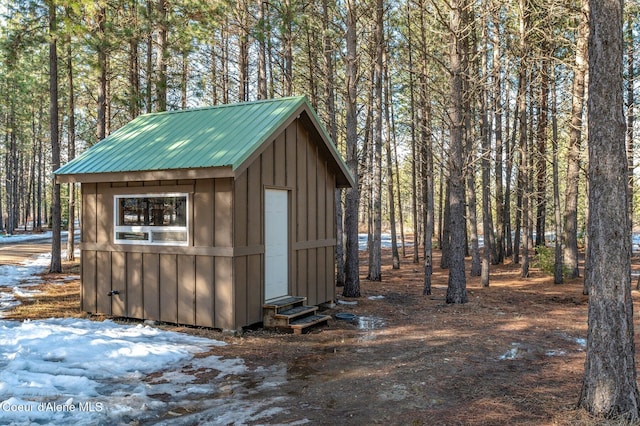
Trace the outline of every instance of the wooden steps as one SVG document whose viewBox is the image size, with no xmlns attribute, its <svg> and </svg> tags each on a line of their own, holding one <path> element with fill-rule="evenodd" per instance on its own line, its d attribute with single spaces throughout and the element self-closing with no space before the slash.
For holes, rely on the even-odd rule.
<svg viewBox="0 0 640 426">
<path fill-rule="evenodd" d="M 280 298 L 267 301 L 263 306 L 263 323 L 265 328 L 278 328 L 291 330 L 296 334 L 300 334 L 307 328 L 319 324 L 326 323 L 332 316 L 317 314 L 318 307 L 305 305 L 306 297 L 287 296 Z"/>
</svg>

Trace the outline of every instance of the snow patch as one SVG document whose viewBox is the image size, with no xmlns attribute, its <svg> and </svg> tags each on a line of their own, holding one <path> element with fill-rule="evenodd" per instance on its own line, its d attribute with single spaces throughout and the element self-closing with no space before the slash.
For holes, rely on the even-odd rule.
<svg viewBox="0 0 640 426">
<path fill-rule="evenodd" d="M 225 344 L 224 342 L 165 331 L 150 327 L 122 325 L 109 321 L 100 322 L 69 318 L 24 322 L 0 321 L 0 417 L 17 425 L 38 422 L 92 424 L 119 422 L 125 414 L 138 416 L 141 412 L 160 408 L 166 404 L 148 396 L 162 391 L 173 392 L 175 386 L 190 383 L 193 377 L 181 374 L 178 368 L 192 359 L 194 354 Z M 218 377 L 244 370 L 243 360 L 222 360 L 217 357 L 208 357 L 195 363 L 200 367 L 204 365 L 219 372 Z M 163 371 L 170 368 L 178 369 L 163 375 L 162 385 L 153 387 L 143 381 L 146 374 Z M 203 391 L 197 388 L 187 388 L 186 393 Z"/>
</svg>

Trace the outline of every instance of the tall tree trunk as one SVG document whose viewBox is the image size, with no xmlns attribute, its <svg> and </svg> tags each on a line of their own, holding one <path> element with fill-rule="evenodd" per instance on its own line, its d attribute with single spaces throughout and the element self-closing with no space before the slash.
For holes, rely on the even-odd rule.
<svg viewBox="0 0 640 426">
<path fill-rule="evenodd" d="M 468 236 L 469 244 L 465 244 L 466 248 L 470 246 L 471 261 L 470 276 L 481 276 L 481 261 L 479 251 L 478 230 L 476 184 L 475 176 L 476 172 L 475 165 L 476 161 L 475 148 L 473 145 L 474 139 L 471 135 L 465 135 L 466 145 L 467 160 L 465 164 L 465 170 L 463 173 L 466 177 L 466 216 L 468 219 Z M 470 129 L 470 119 L 467 118 L 465 128 Z M 469 113 L 464 115 L 469 118 Z M 465 111 L 469 112 L 468 106 Z"/>
<path fill-rule="evenodd" d="M 284 8 L 285 10 L 282 18 L 284 31 L 283 38 L 283 60 L 284 58 L 283 75 L 284 80 L 283 83 L 283 92 L 284 96 L 291 96 L 293 92 L 293 31 L 294 10 L 290 0 L 284 0 Z"/>
<path fill-rule="evenodd" d="M 382 190 L 382 138 L 383 108 L 382 104 L 383 96 L 383 81 L 384 71 L 383 67 L 384 33 L 383 23 L 384 15 L 383 0 L 377 0 L 376 7 L 375 50 L 375 64 L 374 97 L 375 133 L 372 139 L 372 162 L 371 166 L 372 182 L 371 192 L 372 196 L 373 239 L 370 249 L 370 255 L 368 279 L 372 281 L 381 281 L 381 248 Z"/>
<path fill-rule="evenodd" d="M 18 211 L 21 216 L 19 216 L 19 224 L 23 223 L 23 228 L 26 232 L 26 220 L 27 214 L 26 210 L 28 202 L 28 198 L 25 197 L 29 195 L 28 194 L 27 184 L 24 179 L 25 175 L 26 162 L 29 160 L 24 157 L 28 156 L 21 150 L 19 156 L 19 173 L 20 179 L 18 182 L 18 192 L 19 196 L 18 203 L 19 209 Z"/>
<path fill-rule="evenodd" d="M 433 166 L 433 149 L 431 129 L 431 107 L 429 93 L 424 84 L 421 91 L 421 127 L 422 177 L 423 206 L 424 236 L 424 272 L 423 295 L 427 295 L 431 294 L 431 290 L 433 267 L 433 245 L 432 241 L 434 230 L 434 189 Z M 422 71 L 426 75 L 426 68 Z"/>
<path fill-rule="evenodd" d="M 219 74 L 218 65 L 220 61 L 218 61 L 219 49 L 220 44 L 216 38 L 215 33 L 213 33 L 209 42 L 210 46 L 210 61 L 211 65 L 210 67 L 211 89 L 211 105 L 219 105 Z"/>
<path fill-rule="evenodd" d="M 387 92 L 387 108 L 386 108 L 388 127 L 388 131 L 387 136 L 390 144 L 389 149 L 393 143 L 393 158 L 395 159 L 393 172 L 390 176 L 391 183 L 390 190 L 394 192 L 394 181 L 397 189 L 398 209 L 398 219 L 400 231 L 401 247 L 401 256 L 406 258 L 404 223 L 404 216 L 403 216 L 399 166 L 396 136 L 395 116 L 391 93 L 393 84 L 388 75 L 388 61 L 385 59 L 385 72 L 387 83 L 385 87 Z M 392 255 L 398 258 L 398 269 L 400 266 L 400 254 L 398 253 L 397 238 L 392 233 Z M 392 203 L 394 212 L 395 218 L 395 203 Z M 395 231 L 395 226 L 392 226 L 392 230 Z M 394 238 L 396 238 L 396 242 L 393 243 Z M 393 253 L 395 249 L 395 256 Z"/>
<path fill-rule="evenodd" d="M 314 109 L 318 109 L 318 84 L 316 81 L 316 64 L 320 62 L 317 54 L 317 50 L 314 45 L 315 32 L 315 28 L 313 28 L 309 25 L 304 25 L 304 29 L 306 38 L 307 60 L 309 65 L 305 73 L 308 86 L 305 90 L 311 104 Z"/>
<path fill-rule="evenodd" d="M 496 245 L 495 249 L 496 253 L 495 264 L 503 263 L 505 256 L 505 208 L 503 179 L 504 157 L 502 123 L 503 118 L 502 89 L 501 37 L 498 14 L 494 13 L 492 18 L 494 30 L 492 33 L 492 58 L 493 64 L 491 72 L 491 76 L 493 84 L 493 99 L 492 110 L 494 119 L 495 155 L 495 177 L 496 233 Z"/>
<path fill-rule="evenodd" d="M 347 9 L 346 13 L 347 19 L 346 44 L 347 50 L 345 75 L 346 79 L 346 129 L 347 135 L 346 140 L 347 148 L 346 159 L 347 165 L 354 179 L 354 187 L 346 190 L 345 203 L 345 213 L 344 217 L 346 242 L 345 247 L 345 282 L 342 294 L 346 297 L 360 297 L 358 230 L 359 187 L 358 170 L 357 113 L 357 86 L 358 74 L 357 51 L 357 3 L 353 0 L 347 0 L 345 5 Z"/>
<path fill-rule="evenodd" d="M 511 132 L 514 136 L 516 131 L 510 132 L 510 108 L 504 108 L 505 117 L 504 121 L 505 125 L 504 137 L 506 158 L 505 167 L 504 210 L 503 221 L 504 225 L 505 251 L 505 257 L 509 257 L 514 256 L 514 262 L 515 264 L 514 245 L 512 234 L 511 221 L 511 184 L 513 169 L 514 152 L 515 144 L 515 139 L 512 140 Z M 505 93 L 510 93 L 510 80 L 505 78 Z M 514 113 L 514 117 L 518 115 L 517 103 Z"/>
<path fill-rule="evenodd" d="M 473 62 L 469 57 L 476 51 L 475 22 L 469 20 L 469 12 L 466 7 L 462 10 L 463 22 L 469 25 L 469 35 L 463 38 L 464 53 L 463 62 L 464 76 L 463 80 L 464 106 L 464 138 L 466 150 L 466 164 L 463 172 L 466 177 L 466 184 L 467 216 L 468 226 L 465 226 L 467 243 L 465 246 L 467 253 L 471 255 L 471 261 L 470 276 L 481 276 L 481 259 L 479 247 L 476 176 L 477 170 L 477 132 L 476 127 L 472 123 L 472 115 L 475 120 L 475 112 L 472 107 L 473 101 L 477 96 L 472 80 Z M 475 73 L 473 79 L 478 77 Z"/>
<path fill-rule="evenodd" d="M 545 237 L 546 226 L 547 194 L 546 184 L 547 178 L 547 149 L 548 105 L 549 66 L 548 59 L 542 58 L 540 66 L 540 98 L 538 109 L 537 136 L 536 169 L 536 182 L 537 186 L 536 191 L 536 246 L 544 246 L 546 242 Z M 544 55 L 547 49 L 543 49 Z"/>
<path fill-rule="evenodd" d="M 571 124 L 567 157 L 567 165 L 565 195 L 565 204 L 563 218 L 563 262 L 567 271 L 568 278 L 574 278 L 579 276 L 578 250 L 578 218 L 577 211 L 578 207 L 579 183 L 581 164 L 580 158 L 583 118 L 583 109 L 585 90 L 585 83 L 587 75 L 587 47 L 589 31 L 589 0 L 582 0 L 581 14 L 576 43 L 576 52 L 572 93 L 571 114 Z"/>
<path fill-rule="evenodd" d="M 463 177 L 464 157 L 463 135 L 464 117 L 463 77 L 464 69 L 464 37 L 463 32 L 465 25 L 463 21 L 463 16 L 466 5 L 464 0 L 451 0 L 450 24 L 451 32 L 449 61 L 450 71 L 450 118 L 451 122 L 450 133 L 449 180 L 450 193 L 449 197 L 451 242 L 450 264 L 446 299 L 446 303 L 467 303 L 467 298 L 464 253 L 465 248 L 464 189 Z"/>
<path fill-rule="evenodd" d="M 333 142 L 337 144 L 337 128 L 335 98 L 334 65 L 334 53 L 329 35 L 329 27 L 331 22 L 329 16 L 329 4 L 328 0 L 322 0 L 322 12 L 323 44 L 324 50 L 323 63 L 325 79 L 324 84 L 324 95 L 327 112 L 329 132 Z M 344 262 L 344 240 L 343 215 L 342 190 L 337 189 L 335 193 L 336 215 L 336 232 L 337 236 L 336 247 L 336 282 L 338 286 L 343 286 L 345 281 Z"/>
<path fill-rule="evenodd" d="M 634 226 L 633 222 L 634 210 L 634 112 L 635 110 L 634 105 L 635 101 L 634 90 L 635 77 L 634 68 L 634 37 L 633 30 L 635 22 L 635 14 L 628 12 L 627 25 L 627 77 L 626 122 L 626 148 L 628 167 L 628 190 L 629 194 L 628 203 L 628 210 L 631 240 L 633 249 L 633 230 Z"/>
<path fill-rule="evenodd" d="M 105 7 L 100 7 L 97 11 L 98 33 L 98 50 L 97 54 L 99 78 L 98 84 L 97 103 L 97 139 L 99 141 L 105 138 L 107 133 L 107 103 L 106 99 L 107 95 L 107 68 L 106 35 L 105 31 L 106 23 L 106 11 Z"/>
<path fill-rule="evenodd" d="M 529 206 L 526 199 L 528 170 L 527 149 L 527 113 L 526 109 L 527 73 L 525 58 L 525 43 L 526 31 L 525 27 L 526 21 L 524 14 L 527 13 L 524 0 L 520 0 L 520 49 L 522 57 L 519 69 L 518 81 L 517 108 L 518 114 L 513 117 L 515 121 L 517 118 L 519 139 L 518 148 L 517 197 L 516 203 L 515 226 L 514 249 L 513 262 L 517 264 L 520 263 L 520 249 L 522 233 L 522 224 L 527 222 L 527 213 L 524 208 Z M 527 235 L 524 236 L 525 242 L 523 248 L 528 251 L 528 245 L 526 242 Z M 524 267 L 522 273 L 528 274 L 528 264 L 525 272 Z M 516 133 L 515 130 L 516 126 L 514 121 L 514 138 Z M 524 256 L 529 255 L 526 252 Z"/>
<path fill-rule="evenodd" d="M 16 132 L 5 131 L 5 144 L 8 148 L 5 153 L 5 169 L 7 175 L 5 185 L 7 216 L 7 233 L 12 236 L 16 229 L 19 215 L 17 213 L 17 187 L 18 177 L 17 162 L 18 158 L 17 145 L 17 137 Z M 10 99 L 8 123 L 10 124 L 10 128 L 16 128 L 16 113 L 14 100 Z"/>
<path fill-rule="evenodd" d="M 188 49 L 184 49 L 182 52 L 182 61 L 180 82 L 181 92 L 181 109 L 183 110 L 187 109 L 188 101 L 187 96 L 188 98 L 187 89 L 188 85 L 189 63 L 189 56 Z"/>
<path fill-rule="evenodd" d="M 32 230 L 36 231 L 35 215 L 36 207 L 36 175 L 37 143 L 37 139 L 41 137 L 35 117 L 35 110 L 32 115 L 33 117 L 33 122 L 32 126 L 33 130 L 33 137 L 31 150 L 31 154 L 29 176 L 29 195 L 26 203 L 27 207 L 27 211 L 25 215 L 25 231 L 27 228 L 26 224 L 28 223 L 29 217 L 31 217 Z M 41 117 L 38 118 L 38 123 L 42 122 Z"/>
<path fill-rule="evenodd" d="M 394 188 L 394 180 L 395 175 L 393 169 L 393 165 L 391 149 L 392 139 L 392 117 L 391 110 L 393 101 L 390 92 L 390 85 L 386 55 L 386 47 L 383 51 L 384 59 L 384 79 L 386 83 L 384 87 L 384 110 L 386 125 L 386 144 L 387 182 L 389 209 L 389 214 L 391 238 L 392 264 L 392 269 L 400 269 L 400 262 L 397 239 L 397 233 L 396 212 Z"/>
<path fill-rule="evenodd" d="M 153 110 L 153 76 L 153 34 L 149 30 L 146 41 L 146 79 L 145 96 L 146 112 L 150 114 Z M 146 0 L 146 11 L 148 17 L 153 16 L 153 0 Z"/>
<path fill-rule="evenodd" d="M 413 251 L 412 262 L 416 264 L 419 263 L 418 238 L 419 238 L 418 229 L 418 210 L 417 205 L 418 201 L 417 188 L 417 175 L 418 171 L 417 158 L 417 142 L 415 124 L 410 128 L 411 136 L 411 211 L 413 231 Z M 408 49 L 408 54 L 409 68 L 413 69 L 414 65 L 413 60 L 413 40 L 411 28 L 411 11 L 410 4 L 407 2 L 407 20 L 406 24 L 409 28 L 407 37 Z M 409 86 L 411 123 L 416 123 L 416 113 L 417 107 L 415 97 L 416 88 L 414 82 L 414 74 L 412 71 L 409 75 Z M 423 27 L 423 13 L 424 8 L 421 5 L 420 10 L 421 17 L 420 22 L 421 30 Z"/>
<path fill-rule="evenodd" d="M 411 196 L 412 194 L 411 200 L 412 204 L 411 208 L 413 231 L 413 249 L 412 262 L 416 264 L 419 263 L 419 243 L 418 220 L 418 193 L 417 185 L 418 165 L 417 144 L 417 140 L 415 132 L 415 126 L 411 126 Z M 412 122 L 416 122 L 416 105 L 414 97 L 413 90 L 411 90 L 411 108 Z"/>
<path fill-rule="evenodd" d="M 518 108 L 520 113 L 518 122 L 519 126 L 518 132 L 519 138 L 519 154 L 520 160 L 518 176 L 519 190 L 521 205 L 521 217 L 524 230 L 522 249 L 521 277 L 529 277 L 529 251 L 533 245 L 531 238 L 533 232 L 532 221 L 534 209 L 533 202 L 533 165 L 534 157 L 530 151 L 530 146 L 533 146 L 533 141 L 531 136 L 533 132 L 533 105 L 531 101 L 527 109 L 527 92 L 531 100 L 533 97 L 531 87 L 532 73 L 529 69 L 531 65 L 529 40 L 528 39 L 530 27 L 530 17 L 532 6 L 529 0 L 519 0 L 519 53 L 521 57 L 519 72 Z M 516 235 L 522 231 L 517 223 Z"/>
<path fill-rule="evenodd" d="M 374 172 L 373 174 L 374 144 L 375 131 L 374 124 L 374 101 L 375 95 L 374 90 L 375 72 L 375 68 L 371 68 L 370 73 L 370 78 L 366 81 L 370 84 L 367 90 L 366 110 L 362 151 L 364 158 L 364 162 L 363 169 L 369 172 L 363 174 L 363 180 L 361 188 L 361 193 L 365 207 L 361 210 L 361 224 L 367 223 L 367 241 L 368 265 L 375 262 L 373 258 L 374 254 L 373 245 L 374 245 L 373 226 L 373 188 Z"/>
<path fill-rule="evenodd" d="M 239 17 L 241 24 L 238 29 L 239 32 L 238 37 L 238 82 L 239 86 L 238 95 L 238 101 L 243 102 L 249 100 L 249 41 L 248 26 L 249 12 L 244 5 L 239 12 Z M 240 2 L 239 4 L 244 4 L 244 2 Z"/>
<path fill-rule="evenodd" d="M 106 82 L 105 100 L 106 108 L 106 112 L 105 116 L 106 120 L 105 130 L 107 135 L 111 134 L 112 122 L 112 113 L 111 111 L 113 103 L 111 99 L 111 79 L 107 77 Z M 106 62 L 106 66 L 107 74 L 110 67 L 110 59 L 107 55 Z"/>
<path fill-rule="evenodd" d="M 535 243 L 533 238 L 535 223 L 535 215 L 534 202 L 535 198 L 534 189 L 534 164 L 535 162 L 533 132 L 533 106 L 530 102 L 528 118 L 530 118 L 526 135 L 524 149 L 525 175 L 523 199 L 524 242 L 523 247 L 521 269 L 521 277 L 529 277 L 530 257 Z"/>
<path fill-rule="evenodd" d="M 229 103 L 231 97 L 230 94 L 230 75 L 229 71 L 230 53 L 230 35 L 229 28 L 230 24 L 228 19 L 226 19 L 226 24 L 221 31 L 222 43 L 222 56 L 221 60 L 222 66 L 222 103 L 225 104 Z"/>
<path fill-rule="evenodd" d="M 585 369 L 579 405 L 593 415 L 621 419 L 633 423 L 640 419 L 640 395 L 638 390 L 635 363 L 633 304 L 631 293 L 630 259 L 631 253 L 628 217 L 628 182 L 620 177 L 628 174 L 625 147 L 625 125 L 623 113 L 622 70 L 623 45 L 622 28 L 623 1 L 604 2 L 590 1 L 590 34 L 588 53 L 590 70 L 588 95 L 589 214 L 587 229 L 588 237 L 586 281 L 590 292 Z"/>
<path fill-rule="evenodd" d="M 43 142 L 41 137 L 38 142 L 38 166 L 37 189 L 37 207 L 36 218 L 37 229 L 41 229 L 43 224 L 42 215 L 42 200 L 44 199 L 43 188 L 43 175 L 45 174 L 44 170 L 45 164 L 43 156 Z"/>
<path fill-rule="evenodd" d="M 391 139 L 393 143 L 394 158 L 396 159 L 395 164 L 395 183 L 397 188 L 398 200 L 398 211 L 400 232 L 401 246 L 401 254 L 402 258 L 406 258 L 406 245 L 404 223 L 404 217 L 402 197 L 401 187 L 400 180 L 400 176 L 397 146 L 396 137 L 395 124 L 392 123 L 392 127 Z M 394 123 L 394 119 L 393 104 L 391 104 L 391 121 Z"/>
<path fill-rule="evenodd" d="M 266 41 L 268 37 L 267 30 L 268 26 L 267 21 L 267 12 L 268 4 L 267 0 L 258 0 L 258 14 L 257 18 L 258 22 L 258 72 L 258 94 L 257 92 L 258 99 L 267 99 L 268 94 L 267 89 L 267 72 L 266 49 Z M 326 0 L 324 0 L 324 14 L 326 11 Z"/>
<path fill-rule="evenodd" d="M 168 38 L 167 7 L 166 0 L 158 0 L 157 5 L 158 20 L 157 25 L 157 46 L 156 67 L 157 71 L 156 90 L 157 111 L 167 111 L 167 71 L 168 49 L 167 36 Z"/>
<path fill-rule="evenodd" d="M 551 116 L 552 120 L 552 149 L 553 199 L 554 219 L 555 225 L 554 272 L 554 284 L 563 284 L 563 271 L 564 267 L 562 253 L 562 215 L 560 203 L 559 175 L 558 152 L 558 131 L 557 108 L 557 89 L 555 68 L 554 66 L 551 80 L 552 84 Z"/>
<path fill-rule="evenodd" d="M 129 38 L 129 49 L 128 53 L 129 63 L 129 114 L 131 120 L 137 117 L 140 113 L 140 74 L 139 55 L 138 10 L 138 4 L 135 0 L 130 2 L 130 21 L 132 28 L 132 34 Z"/>
<path fill-rule="evenodd" d="M 488 117 L 488 89 L 481 87 L 479 92 L 480 98 L 479 106 L 481 117 L 480 137 L 481 141 L 481 160 L 482 202 L 483 232 L 483 248 L 481 270 L 481 283 L 484 288 L 489 286 L 490 265 L 492 256 L 495 260 L 498 256 L 497 252 L 493 254 L 494 240 L 494 230 L 492 213 L 490 192 L 491 182 L 491 144 Z M 480 67 L 483 76 L 488 77 L 487 66 L 485 55 L 481 55 L 482 57 Z M 485 27 L 487 26 L 483 25 L 483 44 L 488 45 Z"/>
<path fill-rule="evenodd" d="M 445 178 L 443 173 L 441 177 L 442 181 L 446 181 L 444 185 L 444 194 L 441 193 L 441 204 L 443 204 L 440 210 L 440 214 L 442 226 L 442 235 L 440 244 L 441 246 L 441 256 L 440 269 L 449 269 L 451 264 L 451 227 L 450 184 L 448 176 Z"/>
<path fill-rule="evenodd" d="M 68 115 L 68 160 L 70 161 L 75 158 L 75 152 L 76 148 L 75 139 L 75 101 L 74 88 L 73 69 L 71 41 L 67 39 L 67 81 L 69 94 Z M 68 225 L 67 229 L 68 233 L 67 240 L 67 260 L 71 261 L 75 260 L 75 243 L 74 239 L 75 229 L 75 212 L 76 204 L 75 183 L 69 183 L 69 188 Z"/>
<path fill-rule="evenodd" d="M 58 66 L 57 43 L 57 19 L 55 2 L 51 1 L 49 4 L 49 67 L 50 121 L 50 131 L 52 155 L 52 170 L 57 170 L 60 166 L 60 150 L 58 124 Z M 61 249 L 61 210 L 60 185 L 54 181 L 52 195 L 52 246 L 50 272 L 55 273 L 62 272 Z"/>
</svg>

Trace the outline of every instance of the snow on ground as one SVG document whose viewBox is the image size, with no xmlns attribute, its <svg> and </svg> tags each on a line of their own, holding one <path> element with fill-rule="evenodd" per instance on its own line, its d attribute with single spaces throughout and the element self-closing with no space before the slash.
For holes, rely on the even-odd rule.
<svg viewBox="0 0 640 426">
<path fill-rule="evenodd" d="M 159 408 L 148 396 L 149 387 L 141 380 L 146 373 L 158 371 L 192 358 L 193 354 L 223 343 L 217 341 L 162 331 L 148 326 L 127 326 L 108 321 L 100 322 L 78 319 L 52 319 L 43 321 L 0 321 L 0 417 L 18 424 L 48 423 L 61 424 L 77 423 L 84 424 L 117 424 L 125 415 L 136 416 L 138 411 Z M 234 363 L 221 364 L 221 370 L 229 371 L 243 366 L 239 360 Z"/>
<path fill-rule="evenodd" d="M 11 235 L 7 234 L 0 234 L 0 244 L 8 244 L 33 240 L 39 240 L 47 238 L 51 238 L 52 234 L 51 230 L 43 233 L 24 233 Z M 62 233 L 63 236 L 66 233 Z"/>
<path fill-rule="evenodd" d="M 15 297 L 17 295 L 24 296 L 37 294 L 35 291 L 25 289 L 25 287 L 40 284 L 41 280 L 38 274 L 45 272 L 50 265 L 51 257 L 49 252 L 32 258 L 20 265 L 0 265 L 0 319 L 3 315 L 2 312 L 19 304 Z M 0 234 L 0 245 L 35 240 L 40 241 L 51 237 L 52 232 L 48 232 L 36 234 L 22 234 L 10 235 Z"/>
<path fill-rule="evenodd" d="M 70 424 L 81 425 L 128 424 L 189 425 L 196 424 L 225 425 L 261 421 L 284 409 L 286 398 L 263 395 L 286 381 L 286 365 L 281 364 L 249 370 L 242 359 L 227 359 L 214 355 L 194 357 L 199 353 L 212 351 L 226 343 L 215 340 L 166 331 L 146 325 L 124 325 L 109 321 L 102 322 L 73 318 L 54 318 L 45 320 L 19 322 L 0 319 L 0 425 L 51 425 Z M 28 288 L 40 280 L 34 275 L 48 268 L 51 257 L 45 255 L 31 259 L 22 266 L 0 265 L 0 313 L 12 305 L 11 295 L 31 292 Z M 291 424 L 304 424 L 304 420 Z"/>
<path fill-rule="evenodd" d="M 213 425 L 240 425 L 267 417 L 283 410 L 277 407 L 284 399 L 275 397 L 253 399 L 254 395 L 286 381 L 286 366 L 278 365 L 249 372 L 242 359 L 224 359 L 215 355 L 197 358 L 193 355 L 226 344 L 219 341 L 166 331 L 144 325 L 123 325 L 110 321 L 101 322 L 71 318 L 38 321 L 0 321 L 0 425 L 58 425 L 62 424 L 91 425 L 143 423 L 174 425 L 208 424 Z M 195 376 L 205 374 L 210 379 L 200 380 Z"/>
<path fill-rule="evenodd" d="M 17 296 L 25 297 L 34 296 L 40 293 L 36 290 L 30 290 L 29 287 L 43 283 L 39 274 L 44 273 L 49 267 L 51 263 L 51 253 L 45 253 L 33 257 L 24 262 L 20 265 L 0 265 L 0 318 L 4 317 L 3 312 L 20 304 L 16 297 Z M 5 239 L 9 238 L 12 242 L 15 241 L 13 236 L 4 236 L 0 238 L 0 244 L 6 243 Z M 31 239 L 28 234 L 21 236 L 14 237 L 24 241 Z M 61 256 L 66 258 L 66 250 L 63 250 Z M 78 249 L 75 253 L 79 258 L 80 253 Z M 63 282 L 74 277 L 63 278 Z M 40 233 L 37 238 L 43 238 Z"/>
<path fill-rule="evenodd" d="M 38 274 L 45 272 L 50 264 L 51 258 L 50 253 L 41 255 L 32 258 L 20 265 L 0 265 L 0 318 L 3 318 L 3 312 L 19 304 L 15 296 L 24 296 L 38 294 L 33 290 L 29 290 L 28 287 L 42 283 L 42 281 Z"/>
</svg>

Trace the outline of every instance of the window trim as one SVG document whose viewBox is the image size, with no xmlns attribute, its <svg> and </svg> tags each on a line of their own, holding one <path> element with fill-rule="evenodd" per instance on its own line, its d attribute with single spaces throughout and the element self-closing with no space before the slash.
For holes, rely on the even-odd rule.
<svg viewBox="0 0 640 426">
<path fill-rule="evenodd" d="M 165 246 L 190 246 L 190 217 L 191 203 L 190 194 L 185 192 L 168 192 L 166 193 L 154 192 L 152 193 L 142 193 L 124 194 L 120 193 L 113 196 L 114 206 L 113 227 L 114 225 L 113 240 L 115 244 L 138 245 Z M 186 220 L 184 226 L 164 226 L 142 225 L 118 225 L 119 211 L 119 200 L 125 198 L 166 198 L 169 197 L 184 197 L 186 201 L 185 212 Z M 153 241 L 153 233 L 168 232 L 176 232 L 181 231 L 186 234 L 186 241 Z M 134 233 L 148 233 L 148 239 L 135 240 L 119 239 L 118 234 L 123 232 Z"/>
</svg>

